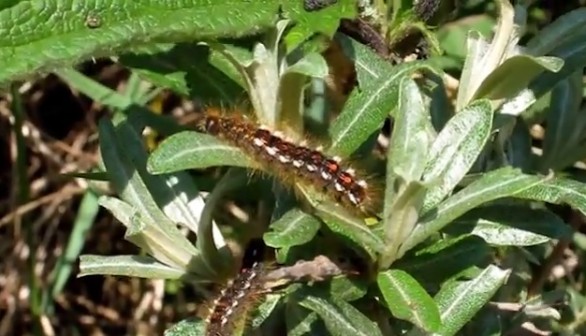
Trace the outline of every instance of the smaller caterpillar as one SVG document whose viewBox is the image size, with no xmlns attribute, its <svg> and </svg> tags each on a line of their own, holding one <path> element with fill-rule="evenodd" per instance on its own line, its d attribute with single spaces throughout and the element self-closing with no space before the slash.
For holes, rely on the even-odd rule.
<svg viewBox="0 0 586 336">
<path fill-rule="evenodd" d="M 235 334 L 235 332 L 241 332 L 245 329 L 250 313 L 259 299 L 261 295 L 267 292 L 263 287 L 264 283 L 262 278 L 264 267 L 261 263 L 255 263 L 251 267 L 242 269 L 236 278 L 231 281 L 225 289 L 223 289 L 219 296 L 214 302 L 210 313 L 206 321 L 207 322 L 205 336 L 230 336 Z"/>
<path fill-rule="evenodd" d="M 329 157 L 321 153 L 320 149 L 312 149 L 302 144 L 296 144 L 286 139 L 280 132 L 272 132 L 241 117 L 235 116 L 223 116 L 212 110 L 205 113 L 198 121 L 196 125 L 196 130 L 207 133 L 238 147 L 273 174 L 280 177 L 285 181 L 305 181 L 317 190 L 323 190 L 335 200 L 346 207 L 366 215 L 376 214 L 379 199 L 376 191 L 371 188 L 365 179 L 360 177 L 355 170 L 345 165 L 339 157 Z"/>
</svg>

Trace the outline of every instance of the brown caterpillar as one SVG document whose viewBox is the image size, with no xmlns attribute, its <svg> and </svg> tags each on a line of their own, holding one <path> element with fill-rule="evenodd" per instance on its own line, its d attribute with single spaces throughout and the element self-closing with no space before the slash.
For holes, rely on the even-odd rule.
<svg viewBox="0 0 586 336">
<path fill-rule="evenodd" d="M 227 142 L 239 148 L 260 165 L 262 169 L 275 175 L 285 182 L 305 182 L 319 191 L 323 191 L 341 205 L 352 210 L 357 210 L 362 215 L 372 215 L 376 214 L 379 199 L 378 191 L 371 187 L 364 178 L 359 176 L 355 169 L 351 168 L 338 157 L 329 157 L 322 153 L 319 148 L 313 149 L 303 143 L 297 144 L 286 138 L 279 132 L 273 132 L 246 119 L 235 113 L 231 115 L 223 115 L 214 110 L 205 113 L 198 121 L 196 127 L 198 131 L 207 133 Z"/>
<path fill-rule="evenodd" d="M 260 263 L 255 263 L 249 268 L 242 269 L 238 276 L 230 282 L 227 287 L 222 290 L 219 296 L 214 302 L 209 315 L 207 319 L 205 336 L 230 336 L 242 333 L 246 327 L 251 313 L 261 296 L 268 291 L 264 289 L 263 272 L 264 266 Z"/>
</svg>

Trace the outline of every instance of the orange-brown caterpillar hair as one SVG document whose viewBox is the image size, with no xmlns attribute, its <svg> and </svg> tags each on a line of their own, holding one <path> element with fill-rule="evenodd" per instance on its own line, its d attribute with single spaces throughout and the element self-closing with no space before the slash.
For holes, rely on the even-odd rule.
<svg viewBox="0 0 586 336">
<path fill-rule="evenodd" d="M 241 114 L 223 115 L 214 110 L 203 114 L 197 123 L 196 129 L 215 136 L 239 148 L 260 165 L 262 169 L 278 177 L 285 182 L 302 182 L 318 191 L 322 191 L 349 210 L 364 215 L 375 215 L 378 207 L 379 197 L 372 187 L 367 183 L 366 179 L 338 157 L 328 157 L 318 149 L 313 149 L 303 144 L 297 144 L 286 138 L 279 132 L 273 132 L 245 118 Z"/>
<path fill-rule="evenodd" d="M 207 320 L 205 336 L 231 336 L 237 334 L 241 334 L 246 328 L 251 314 L 261 296 L 267 292 L 263 286 L 264 265 L 260 263 L 255 263 L 251 267 L 242 269 L 238 276 L 230 282 L 227 287 L 223 289 L 218 297 L 214 302 L 210 313 Z"/>
</svg>

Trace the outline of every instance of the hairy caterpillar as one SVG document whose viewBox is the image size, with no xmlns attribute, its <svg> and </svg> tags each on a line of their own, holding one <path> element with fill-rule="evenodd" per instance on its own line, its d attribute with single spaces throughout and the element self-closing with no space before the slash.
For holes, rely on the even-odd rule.
<svg viewBox="0 0 586 336">
<path fill-rule="evenodd" d="M 272 132 L 266 128 L 258 125 L 236 113 L 223 115 L 212 109 L 203 114 L 196 123 L 196 129 L 201 132 L 208 133 L 241 149 L 256 162 L 260 163 L 262 169 L 282 178 L 280 180 L 296 182 L 301 181 L 319 191 L 323 191 L 337 202 L 349 209 L 362 215 L 374 215 L 378 209 L 379 196 L 378 191 L 371 187 L 363 177 L 338 157 L 329 157 L 321 152 L 318 148 L 314 149 L 302 143 L 298 144 L 286 138 L 279 132 Z"/>
<path fill-rule="evenodd" d="M 223 289 L 218 297 L 214 302 L 207 320 L 205 336 L 228 336 L 240 334 L 245 330 L 251 313 L 261 296 L 268 291 L 264 288 L 263 274 L 264 268 L 263 264 L 259 263 L 254 263 L 250 268 L 243 268 L 236 278 L 229 282 L 227 287 Z"/>
</svg>

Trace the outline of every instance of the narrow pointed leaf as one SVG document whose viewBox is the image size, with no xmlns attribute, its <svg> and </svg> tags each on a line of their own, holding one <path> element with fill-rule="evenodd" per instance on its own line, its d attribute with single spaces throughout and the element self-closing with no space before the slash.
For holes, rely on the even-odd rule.
<svg viewBox="0 0 586 336">
<path fill-rule="evenodd" d="M 586 8 L 577 8 L 556 18 L 556 20 L 542 28 L 540 30 L 527 44 L 527 52 L 539 56 L 548 54 L 555 49 L 569 40 L 573 39 L 573 37 L 582 32 L 586 24 Z"/>
<path fill-rule="evenodd" d="M 388 308 L 395 317 L 409 321 L 415 325 L 429 332 L 434 332 L 438 330 L 441 325 L 440 315 L 436 304 L 430 295 L 421 287 L 417 281 L 404 271 L 400 270 L 390 270 L 380 273 L 377 277 L 377 284 L 386 302 Z"/>
<path fill-rule="evenodd" d="M 492 122 L 493 118 L 491 104 L 484 99 L 471 104 L 454 116 L 446 125 L 439 134 L 431 148 L 427 165 L 423 174 L 424 181 L 431 184 L 432 188 L 428 190 L 423 207 L 423 211 L 431 209 L 453 190 L 472 166 L 483 149 L 492 129 Z"/>
<path fill-rule="evenodd" d="M 129 255 L 111 256 L 83 255 L 80 258 L 80 272 L 77 277 L 92 275 L 111 275 L 146 278 L 153 279 L 179 279 L 187 273 L 183 270 L 171 267 L 163 264 L 148 256 Z"/>
<path fill-rule="evenodd" d="M 490 265 L 479 275 L 472 280 L 464 282 L 455 282 L 443 287 L 441 291 L 434 298 L 439 308 L 442 322 L 441 328 L 433 335 L 446 336 L 456 335 L 459 330 L 473 318 L 476 314 L 492 297 L 495 293 L 504 283 L 511 272 L 510 270 L 502 270 L 495 266 Z M 413 330 L 406 335 L 412 336 L 419 335 L 426 335 L 420 330 Z"/>
<path fill-rule="evenodd" d="M 415 82 L 411 78 L 406 78 L 401 81 L 399 93 L 398 106 L 395 116 L 393 131 L 388 151 L 387 184 L 387 188 L 393 187 L 393 181 L 388 179 L 393 176 L 398 175 L 407 181 L 418 181 L 425 167 L 428 152 L 430 148 L 431 138 L 429 130 L 433 128 L 430 122 L 430 116 L 425 104 L 421 93 Z"/>
<path fill-rule="evenodd" d="M 540 161 L 540 165 L 541 171 L 554 170 L 560 170 L 582 158 L 580 157 L 573 157 L 568 155 L 569 150 L 580 146 L 580 142 L 586 138 L 584 131 L 586 127 L 586 117 L 581 108 L 581 103 L 583 95 L 583 91 L 582 72 L 577 72 L 560 83 L 551 91 L 551 99 L 547 116 L 547 129 L 543 141 L 543 154 Z"/>
<path fill-rule="evenodd" d="M 521 171 L 510 168 L 503 168 L 486 173 L 483 177 L 471 184 L 443 202 L 433 211 L 426 215 L 415 229 L 412 234 L 401 247 L 402 254 L 423 241 L 428 237 L 442 229 L 454 220 L 470 210 L 484 203 L 497 199 L 514 195 L 518 197 L 521 192 L 525 190 L 543 183 L 545 178 L 537 176 L 525 175 Z"/>
<path fill-rule="evenodd" d="M 357 75 L 359 80 L 360 87 L 351 92 L 343 111 L 330 126 L 329 133 L 331 143 L 327 153 L 346 157 L 353 153 L 370 135 L 380 128 L 386 117 L 394 110 L 398 100 L 398 92 L 401 79 L 409 76 L 414 72 L 429 67 L 423 63 L 411 62 L 393 67 L 382 62 L 379 57 L 367 47 L 352 41 L 349 47 L 354 51 Z"/>
<path fill-rule="evenodd" d="M 515 194 L 515 197 L 546 202 L 559 205 L 568 204 L 586 215 L 586 184 L 578 181 L 562 178 L 555 178 L 547 180 L 540 184 L 535 185 L 530 188 L 522 190 Z"/>
<path fill-rule="evenodd" d="M 539 209 L 531 209 L 519 206 L 491 206 L 474 210 L 457 219 L 454 224 L 447 228 L 447 232 L 454 234 L 462 234 L 469 232 L 482 238 L 491 245 L 502 246 L 529 246 L 544 243 L 553 239 L 567 239 L 571 237 L 573 231 L 558 216 L 547 210 Z"/>
<path fill-rule="evenodd" d="M 253 329 L 259 328 L 263 322 L 267 319 L 280 302 L 282 295 L 280 294 L 269 294 L 264 297 L 263 301 L 255 310 L 254 316 L 252 318 L 250 324 Z"/>
</svg>

